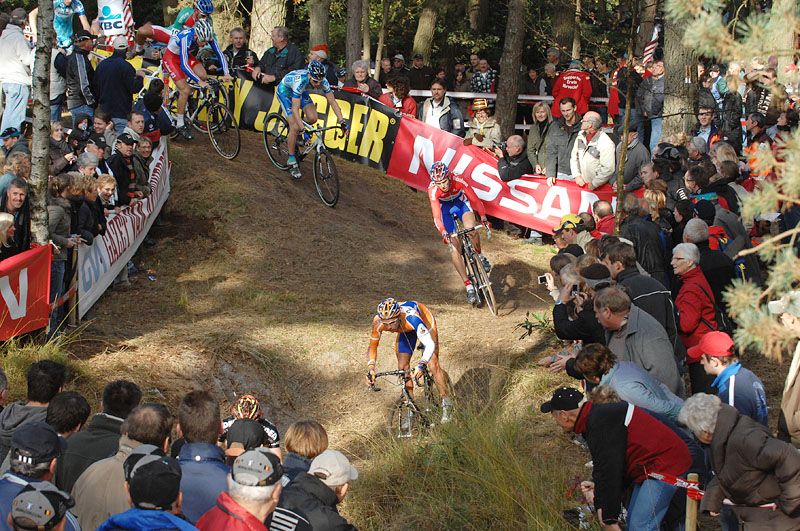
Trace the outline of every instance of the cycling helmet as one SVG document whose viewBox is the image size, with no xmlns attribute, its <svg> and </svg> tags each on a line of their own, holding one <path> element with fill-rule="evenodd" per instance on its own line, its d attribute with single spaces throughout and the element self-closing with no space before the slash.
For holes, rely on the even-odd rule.
<svg viewBox="0 0 800 531">
<path fill-rule="evenodd" d="M 449 173 L 449 169 L 447 165 L 441 161 L 437 161 L 431 166 L 430 171 L 431 180 L 435 182 L 440 181 L 446 179 Z"/>
<path fill-rule="evenodd" d="M 381 320 L 390 320 L 395 318 L 399 315 L 400 311 L 400 307 L 396 300 L 392 298 L 387 298 L 378 305 L 377 311 L 378 315 Z"/>
<path fill-rule="evenodd" d="M 320 61 L 316 60 L 312 60 L 308 65 L 307 69 L 311 78 L 315 80 L 320 81 L 325 78 L 325 67 Z"/>
<path fill-rule="evenodd" d="M 194 4 L 194 8 L 205 15 L 211 15 L 214 11 L 214 6 L 211 0 L 197 0 Z"/>
<path fill-rule="evenodd" d="M 236 403 L 232 411 L 233 416 L 237 419 L 246 419 L 257 420 L 261 415 L 261 411 L 260 404 L 257 398 L 252 395 L 242 395 Z"/>
<path fill-rule="evenodd" d="M 201 19 L 196 22 L 194 26 L 194 34 L 196 42 L 210 42 L 214 37 L 213 24 L 207 19 Z"/>
</svg>

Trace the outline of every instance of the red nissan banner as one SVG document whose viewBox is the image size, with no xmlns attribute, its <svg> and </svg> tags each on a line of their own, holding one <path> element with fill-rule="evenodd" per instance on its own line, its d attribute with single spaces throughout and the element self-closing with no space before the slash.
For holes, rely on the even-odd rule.
<svg viewBox="0 0 800 531">
<path fill-rule="evenodd" d="M 495 156 L 476 146 L 464 146 L 462 138 L 440 130 L 420 121 L 403 117 L 400 121 L 399 128 L 386 174 L 400 179 L 416 189 L 427 190 L 430 183 L 429 169 L 433 163 L 440 160 L 447 164 L 451 171 L 464 177 L 482 201 L 489 215 L 545 233 L 551 233 L 559 225 L 561 217 L 570 213 L 590 212 L 592 203 L 601 199 L 610 201 L 616 206 L 616 194 L 609 184 L 593 191 L 569 181 L 560 180 L 557 185 L 549 187 L 544 176 L 526 176 L 520 179 L 504 182 L 500 180 Z"/>
<path fill-rule="evenodd" d="M 48 326 L 50 308 L 49 303 L 50 272 L 51 254 L 49 245 L 34 248 L 18 255 L 0 261 L 0 293 L 2 300 L 0 307 L 0 341 L 34 330 Z"/>
</svg>

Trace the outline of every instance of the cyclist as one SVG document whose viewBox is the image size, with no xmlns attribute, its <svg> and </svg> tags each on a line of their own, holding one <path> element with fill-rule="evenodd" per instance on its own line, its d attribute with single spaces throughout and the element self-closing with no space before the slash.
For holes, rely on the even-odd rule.
<svg viewBox="0 0 800 531">
<path fill-rule="evenodd" d="M 281 456 L 279 431 L 276 426 L 268 420 L 262 416 L 262 411 L 258 399 L 252 395 L 241 395 L 232 409 L 232 414 L 222 420 L 222 431 L 219 437 L 219 442 L 225 442 L 229 430 L 236 420 L 243 419 L 248 419 L 257 421 L 261 426 L 266 436 L 268 442 L 266 446 L 272 450 L 276 455 Z"/>
<path fill-rule="evenodd" d="M 80 0 L 54 0 L 54 18 L 53 23 L 56 34 L 56 47 L 66 50 L 72 48 L 73 26 L 73 17 L 77 14 L 83 30 L 90 31 L 90 24 L 86 15 L 84 7 Z M 37 28 L 38 6 L 28 14 L 28 19 L 32 34 L 35 42 L 37 34 Z"/>
<path fill-rule="evenodd" d="M 224 74 L 222 78 L 223 83 L 231 81 L 226 60 L 214 37 L 213 27 L 210 19 L 205 18 L 197 21 L 193 27 L 185 29 L 172 36 L 170 40 L 163 58 L 163 66 L 172 78 L 179 91 L 176 113 L 177 120 L 176 127 L 182 136 L 187 139 L 192 139 L 191 127 L 184 120 L 184 114 L 188 99 L 193 89 L 186 78 L 196 83 L 202 88 L 208 88 L 207 74 L 202 64 L 195 56 L 198 49 L 210 44 L 219 62 L 222 66 Z"/>
<path fill-rule="evenodd" d="M 367 380 L 370 386 L 374 381 L 378 345 L 383 331 L 397 333 L 396 352 L 399 370 L 409 370 L 411 358 L 418 339 L 424 348 L 422 357 L 413 374 L 413 379 L 419 379 L 426 364 L 433 377 L 436 386 L 442 398 L 443 422 L 450 420 L 452 406 L 447 387 L 450 376 L 440 367 L 439 359 L 438 334 L 434 317 L 424 304 L 414 301 L 399 302 L 392 298 L 387 298 L 378 305 L 377 314 L 373 319 L 368 351 L 368 371 Z M 411 377 L 405 377 L 405 385 L 409 393 L 413 398 L 413 381 Z"/>
<path fill-rule="evenodd" d="M 348 128 L 347 123 L 343 117 L 341 110 L 333 95 L 331 87 L 325 77 L 325 66 L 317 60 L 312 60 L 305 69 L 295 70 L 286 74 L 278 85 L 276 91 L 277 96 L 284 114 L 287 118 L 289 129 L 287 137 L 289 155 L 288 160 L 289 169 L 293 178 L 300 179 L 302 175 L 295 157 L 297 137 L 304 127 L 301 112 L 309 124 L 317 123 L 318 115 L 306 89 L 309 85 L 315 88 L 321 88 L 330 106 L 338 118 L 338 122 L 346 131 Z"/>
<path fill-rule="evenodd" d="M 188 7 L 181 10 L 172 25 L 166 28 L 148 22 L 138 29 L 135 36 L 137 53 L 143 51 L 143 47 L 147 39 L 151 39 L 162 44 L 168 44 L 171 36 L 187 28 L 193 27 L 198 20 L 210 17 L 214 10 L 214 6 L 211 0 L 197 0 L 192 7 Z"/>
<path fill-rule="evenodd" d="M 456 228 L 453 218 L 454 214 L 458 216 L 465 228 L 473 228 L 476 224 L 473 206 L 477 209 L 482 223 L 488 230 L 490 226 L 486 217 L 483 203 L 462 177 L 451 173 L 447 165 L 438 160 L 430 167 L 431 182 L 428 192 L 435 224 L 442 236 L 444 243 L 449 245 L 452 260 L 458 273 L 465 285 L 467 302 L 473 305 L 479 301 L 476 289 L 471 283 L 467 275 L 465 263 L 461 256 L 461 244 L 459 239 L 456 235 Z M 471 231 L 469 236 L 485 271 L 489 272 L 491 268 L 490 262 L 481 252 L 480 238 L 477 231 Z"/>
</svg>

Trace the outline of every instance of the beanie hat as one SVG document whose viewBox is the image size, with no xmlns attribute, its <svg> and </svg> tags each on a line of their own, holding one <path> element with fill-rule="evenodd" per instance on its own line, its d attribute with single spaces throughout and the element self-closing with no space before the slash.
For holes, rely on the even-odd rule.
<svg viewBox="0 0 800 531">
<path fill-rule="evenodd" d="M 612 281 L 611 274 L 606 266 L 598 263 L 594 263 L 580 270 L 580 275 L 591 289 L 596 291 L 598 286 L 604 284 L 609 285 Z"/>
<path fill-rule="evenodd" d="M 317 55 L 324 60 L 328 58 L 329 50 L 327 44 L 321 44 L 311 48 L 311 52 L 315 53 Z"/>
</svg>

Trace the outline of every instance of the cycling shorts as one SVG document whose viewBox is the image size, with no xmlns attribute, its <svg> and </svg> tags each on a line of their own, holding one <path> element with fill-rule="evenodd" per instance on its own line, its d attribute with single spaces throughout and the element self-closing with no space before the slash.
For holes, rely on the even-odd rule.
<svg viewBox="0 0 800 531">
<path fill-rule="evenodd" d="M 448 234 L 456 233 L 456 227 L 452 215 L 457 215 L 460 220 L 463 220 L 463 215 L 468 212 L 474 212 L 468 200 L 465 196 L 462 200 L 448 201 L 440 201 L 441 215 L 443 225 Z"/>
<path fill-rule="evenodd" d="M 162 62 L 163 67 L 174 81 L 187 78 L 186 73 L 182 70 L 179 56 L 167 49 L 164 53 Z M 190 54 L 188 58 L 188 64 L 193 71 L 195 65 L 200 64 L 200 61 L 195 56 Z"/>
<path fill-rule="evenodd" d="M 398 332 L 396 347 L 398 353 L 405 353 L 412 357 L 418 340 L 417 335 L 415 331 L 408 332 Z M 438 355 L 439 350 L 438 339 L 438 333 L 434 323 L 434 326 L 428 330 L 436 346 L 435 350 L 433 354 L 434 356 Z"/>
<path fill-rule="evenodd" d="M 168 44 L 171 37 L 175 32 L 174 30 L 160 26 L 155 25 L 151 25 L 153 33 L 152 39 L 156 42 L 163 44 Z"/>
<path fill-rule="evenodd" d="M 292 113 L 292 99 L 291 95 L 286 95 L 280 90 L 276 90 L 276 94 L 280 103 L 280 104 L 285 116 L 289 117 Z M 309 94 L 304 91 L 300 99 L 300 109 L 302 109 L 307 105 L 313 103 L 310 98 Z"/>
</svg>

